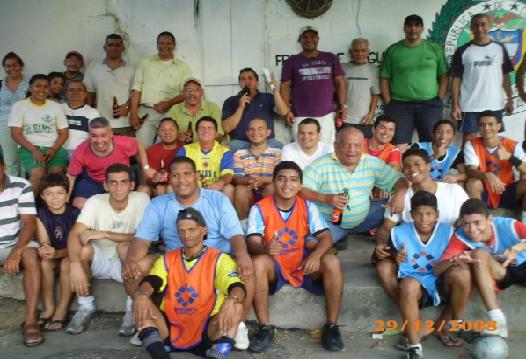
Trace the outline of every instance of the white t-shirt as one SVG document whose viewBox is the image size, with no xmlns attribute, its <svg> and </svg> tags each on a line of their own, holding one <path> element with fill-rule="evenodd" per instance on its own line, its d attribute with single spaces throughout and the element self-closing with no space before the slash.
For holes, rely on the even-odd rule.
<svg viewBox="0 0 526 359">
<path fill-rule="evenodd" d="M 461 186 L 457 184 L 441 182 L 437 182 L 437 189 L 435 195 L 437 199 L 439 214 L 438 221 L 450 224 L 454 224 L 459 216 L 460 207 L 469 197 Z M 413 188 L 409 187 L 405 195 L 404 202 L 404 208 L 402 214 L 392 214 L 389 208 L 385 209 L 384 217 L 396 223 L 400 223 L 413 222 L 410 212 L 411 208 L 410 200 L 414 193 Z"/>
<path fill-rule="evenodd" d="M 149 202 L 149 196 L 142 192 L 137 192 L 131 191 L 129 195 L 127 208 L 120 212 L 115 212 L 111 206 L 109 200 L 109 193 L 99 194 L 93 196 L 86 201 L 77 221 L 85 225 L 90 229 L 101 231 L 106 231 L 123 234 L 134 234 L 138 225 L 142 218 L 145 209 Z M 106 257 L 110 259 L 118 256 L 116 251 L 117 243 L 108 239 L 101 239 L 90 242 L 95 246 L 97 246 Z"/>
<path fill-rule="evenodd" d="M 42 105 L 35 104 L 28 98 L 17 102 L 12 106 L 10 118 L 9 117 L 8 126 L 22 128 L 23 136 L 32 144 L 36 146 L 49 147 L 53 146 L 58 136 L 58 130 L 68 128 L 68 123 L 62 109 L 61 105 L 49 99 Z"/>
<path fill-rule="evenodd" d="M 301 169 L 305 169 L 311 162 L 324 155 L 333 152 L 333 145 L 322 142 L 318 142 L 318 147 L 315 153 L 310 156 L 303 152 L 298 142 L 293 142 L 284 146 L 282 149 L 281 161 L 292 161 L 296 162 Z"/>
<path fill-rule="evenodd" d="M 477 155 L 471 142 L 472 141 L 466 141 L 464 148 L 464 164 L 467 166 L 474 166 L 478 167 L 480 164 L 480 160 Z M 526 161 L 526 155 L 524 152 L 520 143 L 516 143 L 513 155 L 523 161 Z M 498 145 L 496 148 L 490 148 L 486 147 L 486 150 L 491 154 L 498 149 Z"/>
<path fill-rule="evenodd" d="M 371 100 L 372 94 L 376 95 L 380 94 L 379 79 L 379 68 L 372 64 L 368 63 L 360 65 L 351 63 L 347 64 L 343 64 L 347 85 L 347 94 L 346 103 L 348 106 L 347 117 L 345 123 L 360 124 L 362 117 L 368 113 Z"/>
<path fill-rule="evenodd" d="M 68 121 L 69 127 L 69 137 L 63 147 L 67 150 L 76 150 L 77 146 L 89 137 L 89 129 L 88 125 L 91 120 L 100 116 L 99 112 L 93 108 L 87 105 L 77 109 L 73 109 L 68 106 L 67 103 L 62 104 L 64 113 Z"/>
</svg>

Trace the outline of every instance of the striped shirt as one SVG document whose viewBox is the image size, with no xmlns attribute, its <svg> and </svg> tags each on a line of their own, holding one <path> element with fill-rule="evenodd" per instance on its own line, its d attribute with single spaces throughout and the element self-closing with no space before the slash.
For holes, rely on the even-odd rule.
<svg viewBox="0 0 526 359">
<path fill-rule="evenodd" d="M 311 190 L 324 194 L 337 194 L 343 192 L 347 188 L 349 195 L 349 201 L 343 212 L 341 227 L 347 229 L 358 226 L 367 217 L 370 202 L 369 198 L 371 191 L 374 186 L 378 187 L 386 191 L 390 192 L 395 184 L 403 175 L 389 166 L 379 159 L 367 154 L 362 154 L 360 161 L 354 171 L 350 171 L 342 164 L 338 160 L 335 153 L 331 153 L 325 155 L 314 161 L 305 169 L 304 176 L 304 186 Z M 318 202 L 318 206 L 327 221 L 331 221 L 333 207 L 328 204 Z"/>
<path fill-rule="evenodd" d="M 253 175 L 259 177 L 272 177 L 275 166 L 281 162 L 281 149 L 268 147 L 258 156 L 257 156 L 251 152 L 249 148 L 236 151 L 234 155 L 234 176 L 248 176 Z"/>
<path fill-rule="evenodd" d="M 4 189 L 0 194 L 0 248 L 5 248 L 10 247 L 16 244 L 17 239 L 20 229 L 20 214 L 31 214 L 36 215 L 36 211 L 32 187 L 28 181 L 22 178 L 4 175 Z"/>
</svg>

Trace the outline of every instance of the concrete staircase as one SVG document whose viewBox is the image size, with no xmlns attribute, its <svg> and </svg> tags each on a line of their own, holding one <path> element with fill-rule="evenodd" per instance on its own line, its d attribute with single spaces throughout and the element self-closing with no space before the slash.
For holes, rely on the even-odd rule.
<svg viewBox="0 0 526 359">
<path fill-rule="evenodd" d="M 349 239 L 349 249 L 338 254 L 342 264 L 345 279 L 343 298 L 339 324 L 345 325 L 341 330 L 355 332 L 371 332 L 376 326 L 375 320 L 400 320 L 397 308 L 392 304 L 376 281 L 374 268 L 370 261 L 370 257 L 373 247 L 373 240 L 368 238 L 354 236 Z M 314 296 L 302 289 L 294 289 L 287 286 L 271 298 L 270 305 L 271 322 L 278 327 L 311 329 L 320 327 L 325 322 L 324 301 L 323 297 Z M 510 331 L 526 331 L 526 289 L 518 286 L 513 286 L 499 294 L 503 309 L 508 318 Z M 98 309 L 106 312 L 124 312 L 126 297 L 122 284 L 107 280 L 95 280 L 93 286 L 94 293 Z M 0 296 L 23 299 L 21 275 L 13 276 L 0 275 Z M 485 310 L 476 292 L 467 308 L 466 319 L 477 320 L 488 320 Z M 424 313 L 425 319 L 436 319 L 441 308 L 425 308 Z"/>
</svg>

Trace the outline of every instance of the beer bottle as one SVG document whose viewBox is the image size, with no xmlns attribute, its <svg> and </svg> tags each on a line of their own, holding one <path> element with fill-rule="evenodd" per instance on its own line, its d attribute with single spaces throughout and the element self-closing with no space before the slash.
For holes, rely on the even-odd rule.
<svg viewBox="0 0 526 359">
<path fill-rule="evenodd" d="M 187 137 L 185 141 L 186 144 L 189 144 L 193 142 L 193 135 L 192 122 L 189 122 L 188 127 L 186 133 L 187 131 Z"/>
<path fill-rule="evenodd" d="M 120 117 L 118 116 L 117 115 L 116 117 L 115 112 L 118 108 L 119 107 L 116 96 L 113 96 L 113 107 L 112 105 L 113 113 L 113 118 L 117 119 L 118 118 Z"/>
</svg>

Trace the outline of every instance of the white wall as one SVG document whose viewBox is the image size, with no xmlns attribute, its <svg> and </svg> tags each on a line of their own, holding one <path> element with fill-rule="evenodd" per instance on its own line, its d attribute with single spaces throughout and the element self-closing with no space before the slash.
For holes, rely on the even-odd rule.
<svg viewBox="0 0 526 359">
<path fill-rule="evenodd" d="M 299 27 L 309 24 L 318 27 L 320 38 L 319 49 L 343 54 L 341 62 L 348 62 L 347 51 L 351 39 L 355 37 L 369 37 L 372 51 L 381 54 L 389 44 L 402 38 L 403 17 L 415 12 L 423 17 L 427 32 L 445 0 L 333 0 L 333 5 L 325 14 L 313 20 L 302 18 L 295 14 L 285 0 L 56 0 L 0 0 L 0 57 L 11 50 L 16 52 L 26 61 L 26 74 L 63 69 L 63 56 L 69 51 L 75 49 L 84 54 L 89 61 L 103 57 L 102 47 L 105 35 L 112 32 L 118 32 L 126 36 L 128 48 L 127 55 L 132 63 L 138 63 L 140 59 L 156 52 L 155 39 L 158 33 L 165 30 L 173 32 L 177 39 L 176 55 L 189 63 L 196 75 L 204 80 L 208 98 L 221 104 L 226 97 L 237 91 L 237 74 L 240 67 L 251 66 L 257 70 L 267 66 L 279 76 L 281 55 L 289 55 L 301 51 L 297 41 Z M 522 140 L 524 116 L 520 114 L 506 118 L 507 135 Z"/>
</svg>

